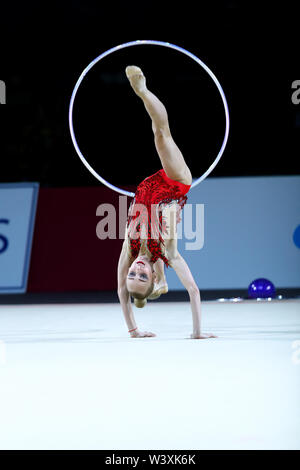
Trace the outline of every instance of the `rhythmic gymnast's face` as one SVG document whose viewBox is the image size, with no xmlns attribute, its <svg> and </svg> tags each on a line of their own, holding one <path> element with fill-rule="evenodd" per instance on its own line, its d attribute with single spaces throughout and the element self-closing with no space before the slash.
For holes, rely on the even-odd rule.
<svg viewBox="0 0 300 470">
<path fill-rule="evenodd" d="M 156 275 L 153 269 L 152 265 L 147 257 L 143 256 L 139 256 L 131 265 L 128 272 L 126 283 L 128 292 L 133 292 L 138 293 L 143 295 L 147 292 L 154 281 L 156 277 Z"/>
</svg>

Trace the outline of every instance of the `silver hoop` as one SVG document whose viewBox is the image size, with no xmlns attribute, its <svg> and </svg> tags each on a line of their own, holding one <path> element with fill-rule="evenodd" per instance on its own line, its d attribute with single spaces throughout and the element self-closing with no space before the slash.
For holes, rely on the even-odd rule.
<svg viewBox="0 0 300 470">
<path fill-rule="evenodd" d="M 118 50 L 133 46 L 142 45 L 154 45 L 166 47 L 176 50 L 188 56 L 199 64 L 211 77 L 218 89 L 222 99 L 225 113 L 226 124 L 225 129 L 225 133 L 221 148 L 218 153 L 216 158 L 212 164 L 204 174 L 192 183 L 191 188 L 195 187 L 209 175 L 218 163 L 224 152 L 227 143 L 229 132 L 229 112 L 226 97 L 220 84 L 216 77 L 206 64 L 193 54 L 183 48 L 173 44 L 166 42 L 151 40 L 137 40 L 116 46 L 108 50 L 101 54 L 88 65 L 81 74 L 73 90 L 69 107 L 69 126 L 72 140 L 76 151 L 83 163 L 87 168 L 98 180 L 111 189 L 124 195 L 134 197 L 134 193 L 124 190 L 113 185 L 100 176 L 88 163 L 80 150 L 76 140 L 73 125 L 73 109 L 75 97 L 79 87 L 89 70 L 98 62 L 107 56 Z"/>
</svg>

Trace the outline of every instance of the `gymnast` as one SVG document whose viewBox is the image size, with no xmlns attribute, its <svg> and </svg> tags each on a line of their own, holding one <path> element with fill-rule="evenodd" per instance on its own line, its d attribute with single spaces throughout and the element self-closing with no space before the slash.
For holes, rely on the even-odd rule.
<svg viewBox="0 0 300 470">
<path fill-rule="evenodd" d="M 181 152 L 173 140 L 169 127 L 167 111 L 162 102 L 147 88 L 145 76 L 140 68 L 135 66 L 127 66 L 126 75 L 135 93 L 141 98 L 152 121 L 152 128 L 154 135 L 155 146 L 162 165 L 162 169 L 142 181 L 138 186 L 133 200 L 129 209 L 124 240 L 118 264 L 118 295 L 130 336 L 134 338 L 153 337 L 155 333 L 139 331 L 135 321 L 131 301 L 132 296 L 136 307 L 140 308 L 144 307 L 148 299 L 153 300 L 169 291 L 164 272 L 164 265 L 172 267 L 189 294 L 193 325 L 193 332 L 190 337 L 196 339 L 216 338 L 211 334 L 203 334 L 201 330 L 201 301 L 199 289 L 186 262 L 177 250 L 177 235 L 176 226 L 180 219 L 180 213 L 187 199 L 187 195 L 192 183 L 192 176 Z"/>
</svg>

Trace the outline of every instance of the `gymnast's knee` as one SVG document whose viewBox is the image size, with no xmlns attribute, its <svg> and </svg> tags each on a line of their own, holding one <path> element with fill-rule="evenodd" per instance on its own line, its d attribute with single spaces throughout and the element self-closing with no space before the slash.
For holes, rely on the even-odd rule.
<svg viewBox="0 0 300 470">
<path fill-rule="evenodd" d="M 154 127 L 153 125 L 153 131 L 156 144 L 160 146 L 164 146 L 166 143 L 170 141 L 171 135 L 168 124 L 167 126 Z"/>
</svg>

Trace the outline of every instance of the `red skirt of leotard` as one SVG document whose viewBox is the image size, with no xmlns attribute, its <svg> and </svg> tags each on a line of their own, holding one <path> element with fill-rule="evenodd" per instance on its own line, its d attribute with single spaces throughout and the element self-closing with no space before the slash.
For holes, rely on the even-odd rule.
<svg viewBox="0 0 300 470">
<path fill-rule="evenodd" d="M 147 238 L 147 246 L 152 256 L 150 261 L 154 263 L 160 257 L 168 267 L 168 261 L 161 251 L 161 243 L 164 244 L 163 236 L 165 228 L 162 212 L 163 207 L 176 201 L 181 211 L 187 200 L 187 194 L 191 186 L 183 184 L 168 177 L 163 169 L 159 171 L 143 180 L 138 186 L 133 200 L 130 206 L 127 221 L 128 235 L 131 251 L 131 257 L 137 258 L 140 248 L 140 234 L 143 224 L 146 224 Z M 179 214 L 177 214 L 177 223 L 179 220 Z"/>
</svg>

